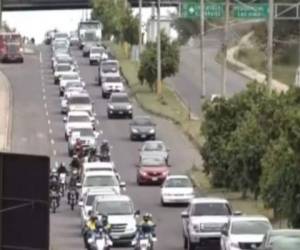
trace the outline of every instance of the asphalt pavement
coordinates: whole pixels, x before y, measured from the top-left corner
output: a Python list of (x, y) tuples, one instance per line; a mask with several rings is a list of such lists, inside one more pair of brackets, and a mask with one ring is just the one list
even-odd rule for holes
[[(183, 101), (191, 110), (194, 114), (199, 115), (201, 114), (201, 104), (203, 103), (203, 99), (201, 99), (201, 91), (200, 78), (201, 74), (200, 65), (200, 49), (196, 42), (196, 45), (187, 45), (180, 48), (180, 59), (179, 72), (173, 77), (168, 79), (167, 81), (176, 91)], [(205, 37), (204, 42), (205, 66), (206, 98), (210, 98), (212, 94), (221, 94), (222, 71), (221, 64), (217, 63), (215, 59), (222, 45), (223, 34), (221, 30), (208, 33)], [(249, 80), (229, 69), (228, 71), (226, 90), (226, 95), (230, 96), (246, 88), (246, 84)], [(229, 34), (229, 40), (235, 39), (237, 34), (236, 32), (231, 31)], [(247, 28), (244, 24), (243, 26)]]
[[(12, 150), (22, 153), (33, 153), (50, 155), (52, 165), (62, 161), (69, 163), (70, 159), (67, 154), (67, 144), (64, 138), (64, 128), (63, 117), (60, 113), (60, 101), (57, 85), (53, 85), (53, 77), (50, 67), (50, 47), (40, 46), (41, 55), (26, 55), (24, 64), (14, 65), (5, 65), (1, 68), (12, 84), (14, 105), (13, 134)], [(142, 213), (149, 212), (153, 214), (154, 220), (157, 225), (157, 231), (158, 241), (154, 249), (163, 250), (170, 250), (183, 249), (182, 228), (180, 214), (184, 207), (160, 207), (160, 186), (136, 186), (136, 165), (138, 158), (138, 150), (141, 146), (142, 142), (130, 142), (129, 137), (129, 120), (123, 119), (108, 120), (106, 114), (106, 100), (101, 99), (101, 91), (95, 80), (97, 70), (97, 66), (89, 66), (87, 58), (83, 58), (79, 50), (74, 49), (72, 52), (79, 64), (81, 76), (87, 84), (87, 88), (94, 102), (98, 122), (98, 129), (104, 132), (98, 140), (108, 139), (113, 147), (111, 155), (122, 178), (127, 184), (127, 194), (133, 199), (136, 209), (140, 209)], [(193, 164), (200, 164), (201, 160), (197, 151), (179, 129), (172, 122), (158, 118), (153, 118), (157, 124), (158, 138), (164, 141), (171, 150), (170, 156), (171, 174), (185, 173)], [(83, 249), (83, 242), (80, 233), (80, 220), (78, 206), (72, 212), (64, 199), (56, 214), (51, 214), (51, 240), (52, 248), (56, 250), (71, 250)], [(134, 114), (145, 114), (142, 110), (134, 102)], [(117, 249), (130, 249), (121, 247)]]

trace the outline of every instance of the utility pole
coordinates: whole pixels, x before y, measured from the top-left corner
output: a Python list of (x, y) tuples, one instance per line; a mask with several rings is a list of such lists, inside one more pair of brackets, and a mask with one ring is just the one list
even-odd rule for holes
[(200, 75), (201, 73), (200, 80), (201, 94), (201, 98), (205, 98), (206, 94), (206, 90), (205, 73), (205, 63), (204, 58), (205, 60), (204, 49), (204, 37), (205, 21), (205, 17), (204, 15), (205, 11), (205, 7), (204, 0), (200, 0)]
[(160, 25), (160, 6), (161, 0), (157, 0), (157, 87), (157, 95), (160, 96), (161, 96), (162, 92), (161, 72), (161, 42)]
[(142, 45), (142, 0), (139, 0), (139, 50), (138, 48), (139, 54), (139, 59), (141, 55)]
[(221, 95), (222, 97), (226, 97), (226, 93), (227, 77), (227, 57), (228, 43), (228, 39), (229, 21), (230, 2), (229, 0), (225, 0), (225, 18), (224, 33), (223, 50), (224, 56), (222, 68), (222, 78), (221, 91)]
[(272, 83), (273, 75), (273, 36), (274, 18), (274, 0), (269, 0), (269, 9), (268, 28), (268, 35), (267, 54), (267, 78), (267, 85), (270, 92), (271, 92)]

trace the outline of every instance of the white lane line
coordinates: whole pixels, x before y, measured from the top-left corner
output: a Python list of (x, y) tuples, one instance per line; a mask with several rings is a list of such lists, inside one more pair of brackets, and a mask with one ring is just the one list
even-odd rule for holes
[(96, 120), (96, 124), (99, 125), (100, 124), (99, 120)]
[(56, 150), (53, 150), (53, 156), (56, 156)]
[(57, 169), (59, 165), (59, 164), (56, 160), (55, 165)]
[(52, 124), (51, 123), (51, 120), (48, 120), (48, 125)]
[(49, 116), (49, 112), (47, 110), (45, 114), (47, 115), (45, 116)]
[(45, 94), (44, 96), (43, 94), (43, 100), (45, 101), (47, 99)]
[(42, 53), (40, 51), (40, 62), (42, 65), (43, 62)]
[(53, 146), (55, 143), (54, 139), (50, 139), (52, 140), (50, 141)]
[(44, 104), (45, 109), (49, 108), (47, 107), (47, 103), (44, 103)]
[(43, 86), (42, 91), (44, 93), (46, 93), (46, 90)]
[(49, 130), (49, 134), (52, 134), (53, 132), (51, 128)]

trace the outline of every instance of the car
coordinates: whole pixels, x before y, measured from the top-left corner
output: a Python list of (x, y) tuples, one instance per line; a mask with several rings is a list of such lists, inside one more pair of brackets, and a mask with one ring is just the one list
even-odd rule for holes
[(12, 62), (23, 63), (24, 61), (23, 53), (22, 52), (22, 48), (21, 48), (19, 43), (12, 42), (8, 42), (6, 46), (6, 50), (2, 58), (2, 62)]
[(163, 206), (167, 204), (187, 204), (195, 197), (195, 193), (193, 185), (189, 177), (185, 175), (168, 175), (161, 188), (161, 203)]
[[(68, 82), (77, 82), (81, 83), (81, 79), (78, 73), (79, 72), (70, 72), (61, 76), (59, 80), (59, 95), (62, 96), (63, 96), (65, 88)], [(85, 86), (85, 83), (82, 84)]]
[(144, 158), (155, 157), (161, 158), (165, 159), (165, 160), (168, 165), (169, 161), (169, 148), (168, 150), (164, 143), (164, 142), (157, 140), (151, 140), (149, 141), (145, 141), (140, 150), (140, 160)]
[(70, 37), (69, 41), (70, 39), (70, 46), (77, 46), (79, 43), (79, 38), (76, 32), (71, 32)]
[(126, 93), (112, 93), (109, 100), (107, 104), (107, 114), (108, 118), (112, 118), (114, 116), (124, 116), (129, 118), (132, 119), (133, 113), (133, 108), (128, 96)]
[(95, 188), (90, 190), (83, 194), (81, 199), (79, 200), (78, 204), (80, 208), (81, 220), (81, 229), (83, 230), (86, 225), (86, 223), (89, 218), (89, 212), (92, 210), (94, 201), (97, 196), (113, 195), (117, 193), (112, 189), (105, 189), (101, 188), (99, 189)]
[(130, 245), (136, 234), (137, 228), (137, 219), (140, 211), (134, 209), (134, 205), (130, 197), (126, 195), (106, 195), (104, 196), (97, 196), (94, 201), (92, 209), (92, 212), (98, 215), (98, 220), (101, 220), (102, 215), (107, 215), (108, 219), (108, 223), (111, 225), (110, 234), (111, 239), (114, 245), (119, 244), (126, 244)]
[(141, 160), (137, 166), (137, 183), (138, 185), (147, 184), (162, 184), (168, 175), (169, 173), (169, 167), (166, 163), (164, 158), (160, 157), (146, 157), (141, 159)]
[(67, 40), (54, 40), (52, 43), (52, 51), (53, 55), (54, 55), (58, 53), (62, 53), (69, 54), (70, 52), (70, 50), (69, 45)]
[(226, 223), (228, 223), (229, 217), (233, 215), (232, 209), (229, 203), (226, 199), (209, 197), (203, 197), (199, 198), (195, 198), (191, 200), (186, 210), (181, 213), (182, 220), (183, 226), (184, 249), (195, 250), (199, 245), (210, 243), (220, 247), (221, 230)]
[(121, 180), (120, 175), (115, 168), (115, 166), (113, 162), (103, 162), (97, 161), (95, 162), (85, 162), (83, 165), (83, 176), (86, 172), (95, 171), (111, 171), (115, 173), (119, 181)]
[(77, 140), (79, 139), (81, 142), (83, 146), (83, 148), (86, 148), (91, 149), (89, 148), (95, 149), (97, 144), (97, 139), (100, 133), (101, 132), (95, 131), (94, 132), (94, 127), (90, 124), (88, 125), (81, 125), (83, 126), (77, 128), (73, 128), (70, 132), (68, 139), (68, 150), (69, 156), (72, 156), (74, 152), (74, 148)]
[(90, 48), (89, 59), (90, 65), (97, 64), (99, 63), (101, 59), (107, 59), (107, 55), (105, 51), (105, 48), (100, 46), (95, 46)]
[(106, 59), (108, 60), (101, 60), (99, 64), (98, 71), (98, 81), (99, 85), (103, 85), (102, 84), (105, 80), (106, 77), (116, 76), (117, 77), (121, 75), (120, 70), (119, 62), (116, 60), (110, 59)]
[(96, 129), (95, 128), (94, 124), (93, 124), (89, 114), (87, 112), (81, 111), (72, 111), (68, 113), (65, 120), (64, 119), (65, 125), (65, 139), (68, 140), (68, 138), (72, 130), (76, 128), (80, 128), (83, 126), (88, 125), (86, 126), (92, 125), (94, 129)]
[(95, 42), (86, 42), (84, 46), (83, 47), (83, 54), (82, 52), (83, 57), (89, 57), (90, 51), (91, 48), (96, 46), (98, 44)]
[(275, 230), (271, 230), (265, 234), (263, 241), (258, 250), (299, 250), (300, 248), (300, 229), (277, 229)]
[(121, 77), (119, 76), (115, 76), (114, 74), (111, 76), (107, 76), (104, 81), (103, 79), (102, 88), (102, 97), (105, 98), (109, 98), (112, 92), (113, 93), (120, 92), (124, 92), (125, 90), (123, 82)]
[(57, 64), (63, 64), (61, 63), (69, 64), (73, 66), (77, 69), (78, 67), (78, 65), (76, 61), (72, 58), (70, 54), (66, 53), (58, 53), (53, 57), (52, 58), (52, 67), (53, 71), (54, 69)]
[(257, 249), (261, 245), (264, 236), (268, 231), (272, 229), (272, 226), (268, 218), (261, 216), (239, 216), (235, 217), (230, 217), (228, 224), (224, 225), (221, 231), (222, 235), (221, 236), (220, 244), (221, 250), (242, 250), (247, 249), (245, 250)]
[(61, 63), (63, 64), (57, 64), (54, 69), (54, 84), (59, 84), (60, 80), (60, 77), (63, 75), (69, 74), (76, 71), (76, 69), (72, 65), (65, 63)]
[(72, 111), (86, 111), (92, 113), (93, 113), (93, 104), (88, 93), (84, 93), (82, 94), (72, 95), (71, 97), (67, 99), (67, 112)]
[[(70, 99), (73, 97), (82, 96), (82, 95), (89, 96), (87, 90), (81, 87), (72, 87), (65, 89), (64, 94), (64, 95), (61, 99), (61, 113), (64, 114), (68, 113), (69, 112), (68, 101)], [(92, 113), (91, 111), (90, 113)]]
[(125, 190), (126, 184), (125, 182), (120, 182), (114, 172), (110, 171), (89, 171), (91, 172), (86, 172), (83, 178), (81, 190), (81, 196), (89, 190), (102, 188), (104, 190), (110, 189), (114, 191), (119, 194), (121, 193), (121, 190)]
[(156, 138), (156, 125), (151, 119), (149, 116), (136, 116), (132, 121), (129, 126), (130, 126), (130, 138), (131, 140), (142, 139), (144, 140), (147, 139), (155, 140)]

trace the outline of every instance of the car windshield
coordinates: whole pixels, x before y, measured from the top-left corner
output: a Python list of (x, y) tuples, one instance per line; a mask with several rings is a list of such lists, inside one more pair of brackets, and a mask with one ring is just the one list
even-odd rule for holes
[(93, 128), (75, 128), (77, 129), (73, 129), (72, 133), (74, 134), (78, 134), (79, 137), (83, 136), (84, 137), (94, 137), (94, 133), (92, 129)]
[(69, 118), (69, 122), (88, 122), (90, 121), (88, 116), (70, 116)]
[(272, 236), (271, 242), (272, 250), (299, 250), (300, 248), (300, 237), (298, 236), (287, 236), (279, 235), (277, 236)]
[(71, 70), (71, 66), (69, 65), (58, 65), (56, 69), (56, 71), (60, 72), (63, 71), (70, 71)]
[(7, 51), (10, 53), (18, 53), (19, 49), (19, 46), (16, 44), (9, 44), (7, 47)]
[(152, 123), (150, 119), (151, 118), (145, 117), (138, 117), (134, 119), (133, 124), (136, 125), (143, 126), (147, 126), (152, 125)]
[(192, 209), (191, 214), (194, 216), (226, 216), (231, 214), (231, 211), (229, 207), (226, 203), (215, 203), (212, 202), (208, 203), (197, 203), (192, 206)]
[(129, 103), (129, 100), (127, 96), (112, 96), (111, 101), (117, 103)]
[(143, 148), (143, 151), (163, 151), (165, 148), (163, 144), (161, 143), (146, 143)]
[(72, 75), (65, 75), (61, 78), (64, 80), (74, 80), (79, 78), (80, 77), (76, 74)]
[(90, 104), (90, 98), (88, 97), (77, 97), (79, 96), (70, 98), (69, 103), (72, 104)]
[(58, 38), (68, 38), (68, 34), (66, 33), (56, 33), (55, 35), (55, 39)]
[(121, 78), (119, 77), (105, 77), (105, 81), (107, 82), (111, 82), (109, 83), (114, 82), (121, 82)]
[(238, 235), (241, 234), (245, 235), (245, 234), (249, 235), (251, 234), (264, 235), (267, 231), (271, 229), (271, 228), (270, 224), (266, 221), (256, 221), (250, 220), (252, 221), (234, 221), (232, 224), (231, 233), (234, 234)]
[(82, 84), (78, 81), (70, 81), (72, 82), (69, 81), (66, 86), (66, 89), (69, 88), (73, 87), (76, 88), (82, 87)]
[(165, 184), (165, 187), (172, 188), (189, 188), (193, 187), (192, 183), (191, 182), (188, 178), (170, 178), (172, 179), (168, 179)]
[(116, 177), (111, 175), (107, 176), (102, 175), (100, 176), (88, 176), (86, 179), (85, 186), (88, 187), (112, 187), (117, 186), (119, 185), (117, 180)]
[(74, 61), (70, 58), (58, 58), (57, 61), (59, 63), (67, 63), (72, 64), (73, 62)]
[(86, 206), (92, 206), (93, 202), (94, 202), (96, 195), (88, 195), (86, 202)]
[(165, 165), (165, 159), (163, 158), (142, 158), (141, 162), (143, 166), (155, 166), (153, 167), (158, 166)]
[(91, 51), (91, 53), (100, 54), (104, 52), (104, 49), (102, 48), (92, 48)]
[(107, 63), (103, 63), (101, 67), (103, 72), (105, 73), (112, 72), (117, 72), (118, 68), (118, 67), (117, 63), (113, 62), (105, 62)]
[(99, 214), (116, 215), (129, 215), (134, 213), (132, 202), (128, 201), (107, 201), (103, 202), (99, 202), (97, 206), (97, 211)]

